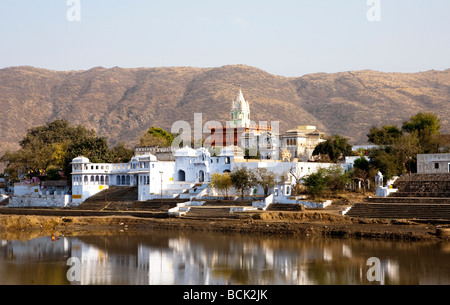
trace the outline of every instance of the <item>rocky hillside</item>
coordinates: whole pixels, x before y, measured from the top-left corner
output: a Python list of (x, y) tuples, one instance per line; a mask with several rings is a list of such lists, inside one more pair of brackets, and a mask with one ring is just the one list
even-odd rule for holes
[(420, 111), (431, 111), (438, 115), (442, 122), (444, 132), (450, 132), (450, 69), (443, 71), (431, 71), (411, 74), (395, 73), (383, 73), (370, 70), (329, 74), (319, 73), (296, 78), (289, 78), (273, 75), (253, 67), (239, 65), (214, 68), (195, 68), (179, 67), (167, 68), (107, 69), (99, 67), (84, 71), (69, 71), (61, 72), (29, 67), (13, 67), (0, 70), (0, 153), (7, 149), (15, 149), (29, 128), (63, 117), (73, 124), (82, 124), (96, 130), (113, 144), (119, 141), (124, 141), (134, 145), (145, 130), (152, 126), (159, 126), (169, 130), (173, 122), (180, 120), (193, 121), (194, 113), (203, 113), (203, 123), (209, 120), (224, 121), (228, 119), (231, 104), (240, 86), (251, 107), (252, 121), (266, 120), (279, 121), (281, 131), (300, 125), (315, 125), (328, 134), (340, 134), (350, 138), (352, 143), (365, 143), (368, 129), (373, 125), (398, 124)]

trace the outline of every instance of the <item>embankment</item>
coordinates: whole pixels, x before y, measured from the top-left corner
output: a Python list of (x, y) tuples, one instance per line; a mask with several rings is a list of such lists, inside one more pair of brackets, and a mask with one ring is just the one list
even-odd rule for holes
[(260, 212), (236, 214), (236, 219), (205, 219), (201, 220), (177, 218), (145, 218), (130, 216), (63, 216), (19, 215), (0, 215), (0, 235), (44, 236), (52, 234), (70, 236), (85, 234), (104, 235), (132, 233), (146, 233), (157, 230), (192, 232), (196, 231), (207, 232), (217, 232), (229, 234), (255, 234), (278, 235), (317, 236), (352, 238), (364, 238), (393, 239), (414, 241), (423, 240), (448, 240), (448, 235), (436, 234), (444, 229), (430, 224), (419, 224), (408, 221), (394, 220), (357, 219), (319, 212)]

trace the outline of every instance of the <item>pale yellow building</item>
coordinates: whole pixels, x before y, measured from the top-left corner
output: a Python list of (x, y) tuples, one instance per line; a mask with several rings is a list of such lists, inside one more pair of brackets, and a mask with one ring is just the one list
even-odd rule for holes
[(297, 158), (301, 162), (306, 162), (310, 160), (313, 152), (316, 146), (320, 143), (326, 141), (321, 138), (324, 133), (317, 130), (316, 126), (306, 125), (299, 125), (296, 129), (292, 129), (287, 131), (280, 136), (281, 144), (281, 152), (285, 149), (289, 150), (292, 159)]

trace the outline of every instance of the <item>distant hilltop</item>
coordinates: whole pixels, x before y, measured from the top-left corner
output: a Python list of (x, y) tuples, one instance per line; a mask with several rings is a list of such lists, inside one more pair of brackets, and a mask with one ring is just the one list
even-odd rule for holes
[(201, 113), (205, 124), (209, 120), (226, 121), (229, 117), (229, 105), (235, 97), (237, 88), (241, 87), (252, 108), (252, 121), (279, 121), (281, 132), (294, 128), (299, 125), (313, 125), (328, 135), (339, 134), (349, 138), (352, 144), (365, 144), (370, 127), (391, 124), (401, 125), (403, 121), (422, 111), (435, 113), (441, 120), (443, 133), (450, 133), (450, 70), (413, 73), (386, 73), (369, 70), (328, 74), (324, 73), (312, 74), (296, 78), (273, 75), (253, 67), (242, 65), (233, 65), (214, 68), (194, 68), (186, 67), (125, 69), (116, 67), (109, 69), (98, 67), (85, 71), (68, 71), (62, 72), (30, 67), (15, 67), (0, 69), (0, 153), (7, 149), (16, 149), (29, 128), (42, 125), (57, 119), (66, 119), (72, 124), (80, 124), (96, 130), (99, 135), (107, 137), (112, 144), (122, 141), (134, 145), (141, 135), (152, 126), (158, 126), (170, 131), (173, 121), (184, 120), (193, 124), (194, 113)]

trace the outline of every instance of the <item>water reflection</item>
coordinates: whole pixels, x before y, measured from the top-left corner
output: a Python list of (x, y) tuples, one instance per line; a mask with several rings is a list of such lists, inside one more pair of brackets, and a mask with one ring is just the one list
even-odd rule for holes
[[(78, 257), (81, 263), (81, 284), (131, 284), (135, 285), (160, 284), (164, 285), (213, 284), (297, 285), (308, 284), (450, 284), (450, 246), (445, 243), (416, 243), (354, 240), (348, 239), (322, 239), (251, 237), (203, 234), (167, 234), (160, 232), (142, 236), (90, 236), (69, 238), (65, 237), (53, 242), (50, 237), (38, 238), (26, 241), (2, 240), (0, 250), (0, 284), (70, 284), (65, 276), (70, 267), (66, 265), (68, 257)], [(366, 274), (369, 268), (366, 264), (369, 257), (380, 258), (382, 278), (381, 282), (368, 282)]]

